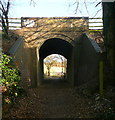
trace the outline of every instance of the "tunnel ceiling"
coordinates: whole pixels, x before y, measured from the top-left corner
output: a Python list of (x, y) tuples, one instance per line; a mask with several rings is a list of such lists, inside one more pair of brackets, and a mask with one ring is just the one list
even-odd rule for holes
[(49, 55), (52, 54), (58, 54), (62, 55), (66, 58), (68, 59), (71, 55), (72, 51), (72, 47), (73, 48), (71, 44), (68, 42), (64, 40), (58, 38), (54, 38), (52, 39), (46, 40), (42, 46), (41, 47), (39, 53), (40, 51), (40, 58), (43, 59)]

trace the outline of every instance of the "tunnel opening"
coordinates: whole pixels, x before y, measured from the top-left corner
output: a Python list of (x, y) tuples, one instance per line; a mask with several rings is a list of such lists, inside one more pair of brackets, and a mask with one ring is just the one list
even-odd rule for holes
[(43, 63), (44, 67), (43, 65), (44, 76), (44, 80), (66, 80), (67, 78), (67, 59), (63, 56), (59, 54), (50, 54), (52, 55), (48, 55), (43, 61)]
[[(52, 38), (47, 40), (42, 44), (42, 45), (39, 50), (39, 64), (37, 65), (39, 65), (38, 69), (39, 67), (38, 74), (38, 81), (40, 84), (44, 83), (45, 80), (46, 82), (46, 78), (45, 74), (44, 69), (45, 64), (44, 66), (45, 58), (46, 58), (51, 55), (53, 54), (63, 56), (66, 61), (66, 67), (67, 65), (66, 71), (67, 72), (63, 73), (63, 81), (71, 84), (73, 81), (74, 74), (73, 67), (74, 66), (73, 59), (73, 45), (67, 41), (59, 38)], [(57, 77), (57, 79), (62, 77), (60, 74), (60, 77), (55, 76), (56, 79)], [(50, 79), (51, 77), (51, 76), (49, 77)], [(52, 81), (51, 79), (49, 80)], [(48, 74), (47, 72), (46, 74)]]

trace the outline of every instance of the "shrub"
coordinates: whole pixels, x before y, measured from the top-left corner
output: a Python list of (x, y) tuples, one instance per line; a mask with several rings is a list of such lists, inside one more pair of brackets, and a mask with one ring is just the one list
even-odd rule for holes
[(5, 54), (2, 54), (0, 63), (0, 67), (2, 71), (2, 75), (1, 73), (2, 76), (0, 82), (0, 83), (2, 87), (2, 90), (1, 88), (3, 95), (3, 104), (5, 103), (10, 104), (8, 103), (13, 103), (18, 96), (22, 95), (23, 91), (22, 87), (20, 85), (21, 78), (21, 74), (20, 72), (15, 66), (13, 62), (12, 57), (9, 56)]

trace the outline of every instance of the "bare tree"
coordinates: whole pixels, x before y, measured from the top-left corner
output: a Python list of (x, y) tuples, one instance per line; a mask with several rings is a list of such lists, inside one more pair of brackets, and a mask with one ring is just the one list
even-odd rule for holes
[(55, 56), (49, 55), (51, 56), (49, 56), (44, 59), (44, 63), (48, 71), (48, 76), (50, 76), (50, 70), (52, 66), (55, 62)]
[(103, 7), (103, 22), (104, 30), (103, 28), (104, 35), (104, 39), (106, 50), (106, 54), (104, 60), (105, 58), (104, 62), (105, 60), (105, 71), (106, 69), (105, 75), (108, 80), (106, 81), (109, 81), (108, 84), (111, 82), (114, 83), (115, 77), (115, 52), (114, 54), (115, 48), (115, 40), (114, 35), (115, 31), (114, 33), (115, 27), (115, 19), (114, 15), (115, 17), (115, 0), (114, 1), (114, 2), (109, 2), (110, 1), (108, 0), (108, 2), (105, 2), (102, 3)]
[[(99, 6), (102, 6), (102, 0), (90, 0), (92, 1), (86, 0), (74, 0), (74, 2), (70, 2), (69, 6), (74, 8), (75, 13), (77, 16), (78, 12), (83, 16), (84, 16), (83, 13), (83, 11), (86, 11), (85, 15), (87, 12), (88, 16), (91, 16), (91, 18), (95, 18), (98, 14), (98, 13), (102, 11), (102, 7)], [(94, 6), (94, 10), (93, 11), (89, 9), (91, 8), (88, 6)]]
[(0, 0), (0, 17), (2, 21), (2, 28), (3, 32), (6, 37), (8, 36), (9, 25), (8, 18), (9, 11), (11, 3), (11, 0), (7, 0), (7, 1)]
[(51, 67), (55, 64), (55, 65), (59, 63), (61, 60), (62, 72), (62, 76), (64, 73), (64, 66), (66, 69), (66, 64), (64, 63), (67, 63), (66, 59), (61, 55), (55, 54), (57, 55), (51, 55), (47, 57), (44, 59), (44, 63), (47, 68), (48, 72), (48, 76), (50, 76), (50, 71)]
[(64, 69), (65, 68), (67, 67), (67, 60), (61, 55), (57, 55), (56, 58), (61, 61), (62, 69), (62, 76), (63, 76), (65, 72)]
[[(2, 28), (4, 35), (4, 37), (8, 37), (9, 25), (9, 21), (8, 16), (10, 9), (10, 8), (12, 1), (10, 0), (0, 0), (0, 16), (2, 24)], [(33, 0), (30, 0), (30, 5), (31, 5), (35, 6), (36, 4), (37, 3)]]
[(30, 0), (30, 5), (33, 5), (35, 8), (36, 2), (34, 0)]

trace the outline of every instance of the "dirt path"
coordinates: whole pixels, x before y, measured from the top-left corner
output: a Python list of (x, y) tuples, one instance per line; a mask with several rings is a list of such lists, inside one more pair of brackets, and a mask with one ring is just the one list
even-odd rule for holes
[(11, 109), (9, 113), (6, 114), (2, 117), (6, 117), (11, 118), (9, 117), (16, 118), (85, 118), (94, 117), (94, 112), (92, 108), (90, 107), (91, 101), (90, 99), (84, 97), (79, 95), (76, 91), (75, 88), (70, 87), (66, 85), (45, 85), (38, 88), (32, 88), (28, 90), (28, 95), (20, 99), (16, 105)]

